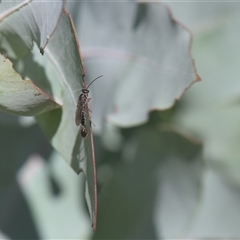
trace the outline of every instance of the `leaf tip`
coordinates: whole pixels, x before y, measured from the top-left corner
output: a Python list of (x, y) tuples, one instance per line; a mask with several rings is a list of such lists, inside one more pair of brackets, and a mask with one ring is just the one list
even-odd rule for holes
[(196, 82), (202, 81), (201, 77), (197, 74), (196, 75)]

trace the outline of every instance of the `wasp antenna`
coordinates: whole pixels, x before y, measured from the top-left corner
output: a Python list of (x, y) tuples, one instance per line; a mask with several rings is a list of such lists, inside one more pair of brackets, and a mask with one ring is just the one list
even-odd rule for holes
[(103, 77), (103, 75), (102, 75), (100, 76), (99, 76), (90, 82), (90, 83), (86, 89), (88, 89), (91, 84), (95, 81), (101, 77)]

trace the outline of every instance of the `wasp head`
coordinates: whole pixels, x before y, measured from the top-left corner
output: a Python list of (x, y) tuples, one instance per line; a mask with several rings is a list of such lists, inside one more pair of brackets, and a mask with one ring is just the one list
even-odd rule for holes
[(89, 93), (89, 90), (87, 89), (82, 89), (82, 93), (87, 94)]

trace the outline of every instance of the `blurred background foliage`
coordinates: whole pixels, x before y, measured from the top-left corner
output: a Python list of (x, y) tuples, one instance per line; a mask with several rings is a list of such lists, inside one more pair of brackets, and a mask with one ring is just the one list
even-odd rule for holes
[[(240, 57), (239, 38), (239, 3), (208, 3), (200, 1), (188, 3), (168, 3), (174, 16), (191, 30), (194, 36), (192, 55), (202, 80), (192, 85), (180, 100), (171, 108), (172, 103), (194, 79), (184, 85), (172, 83), (180, 92), (172, 94), (176, 97), (163, 103), (163, 98), (157, 99), (162, 111), (152, 110), (153, 106), (139, 104), (139, 99), (149, 103), (148, 92), (163, 96), (167, 88), (160, 90), (161, 84), (166, 85), (166, 75), (149, 87), (149, 79), (146, 71), (142, 79), (136, 73), (143, 71), (137, 67), (133, 72), (137, 75), (125, 74), (129, 65), (120, 67), (108, 59), (92, 57), (87, 45), (106, 41), (109, 47), (117, 47), (107, 42), (109, 38), (119, 38), (118, 31), (109, 36), (109, 26), (96, 17), (112, 9), (105, 4), (105, 11), (96, 6), (87, 25), (88, 10), (79, 2), (72, 2), (67, 5), (76, 26), (88, 78), (92, 79), (98, 75), (104, 74), (104, 79), (93, 85), (91, 90), (93, 118), (95, 137), (95, 151), (97, 163), (98, 187), (98, 223), (96, 232), (92, 233), (87, 205), (84, 198), (84, 174), (77, 175), (52, 148), (44, 136), (32, 117), (16, 117), (0, 112), (0, 238), (5, 239), (156, 239), (165, 238), (231, 238), (240, 236), (239, 224), (240, 220), (239, 163), (239, 133), (238, 129), (239, 109), (239, 62)], [(154, 19), (155, 15), (147, 16), (147, 5), (141, 5), (134, 18), (133, 30), (145, 21), (155, 22), (159, 24), (159, 20)], [(181, 51), (166, 48), (165, 58), (170, 52), (176, 60), (172, 65), (163, 61), (170, 69), (171, 75), (178, 62), (183, 61), (183, 70), (188, 67), (186, 55), (181, 59)], [(115, 115), (110, 112), (112, 101), (121, 107), (125, 104), (122, 97), (133, 104), (132, 112)], [(122, 78), (127, 79), (127, 87), (120, 85), (121, 92), (115, 92), (110, 95), (105, 93), (115, 89), (110, 83), (117, 85)], [(119, 44), (119, 48), (131, 51), (138, 49), (137, 37), (131, 46)], [(139, 77), (139, 82), (145, 82), (144, 94), (140, 95), (134, 81)], [(60, 109), (51, 111), (52, 121), (61, 119)], [(145, 46), (153, 51), (159, 48), (153, 39), (153, 43)], [(113, 14), (121, 19), (121, 9)], [(90, 28), (94, 23), (99, 21), (100, 25)], [(55, 129), (51, 124), (47, 134)], [(166, 36), (172, 25), (165, 29)], [(141, 113), (144, 108), (149, 115)], [(26, 66), (31, 66), (31, 58)], [(68, 120), (74, 124), (75, 119)], [(44, 90), (50, 86), (42, 86)], [(118, 95), (119, 100), (112, 96)], [(184, 79), (184, 74), (178, 77)], [(120, 43), (125, 41), (126, 35)], [(188, 39), (184, 38), (189, 46)], [(125, 118), (130, 114), (131, 118)]]

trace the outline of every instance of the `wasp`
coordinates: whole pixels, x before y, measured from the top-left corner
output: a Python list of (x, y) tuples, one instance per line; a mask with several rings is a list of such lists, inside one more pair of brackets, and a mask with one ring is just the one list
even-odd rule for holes
[[(87, 112), (87, 105), (91, 98), (88, 97), (89, 91), (88, 89), (92, 83), (102, 76), (102, 75), (98, 77), (91, 81), (89, 85), (81, 90), (81, 94), (79, 95), (77, 107), (75, 117), (75, 122), (77, 126), (81, 125), (81, 136), (84, 138), (86, 138), (88, 134), (87, 128), (86, 126), (87, 116), (89, 119)], [(91, 119), (90, 122), (91, 124)]]

